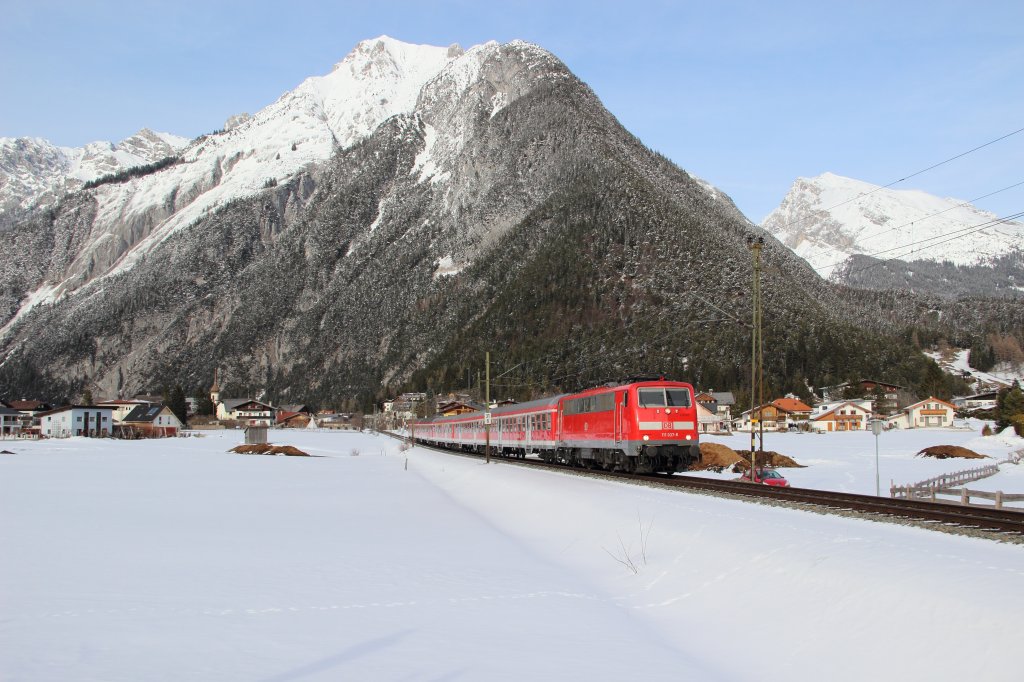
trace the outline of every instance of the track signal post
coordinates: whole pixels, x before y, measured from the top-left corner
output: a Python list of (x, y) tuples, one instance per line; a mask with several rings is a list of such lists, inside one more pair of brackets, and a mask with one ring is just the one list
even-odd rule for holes
[(747, 239), (747, 244), (753, 254), (752, 317), (752, 363), (751, 386), (751, 434), (750, 447), (751, 469), (751, 481), (755, 481), (756, 463), (756, 454), (755, 443), (758, 425), (762, 428), (761, 448), (763, 449), (763, 434), (762, 415), (756, 411), (763, 406), (763, 362), (760, 275), (760, 261), (761, 253), (764, 243), (764, 238), (750, 235)]
[(484, 422), (485, 430), (485, 461), (489, 464), (491, 459), (490, 432), (491, 419), (489, 393), (490, 372), (489, 363), (489, 351), (485, 353), (485, 374), (486, 378), (485, 391), (485, 418)]

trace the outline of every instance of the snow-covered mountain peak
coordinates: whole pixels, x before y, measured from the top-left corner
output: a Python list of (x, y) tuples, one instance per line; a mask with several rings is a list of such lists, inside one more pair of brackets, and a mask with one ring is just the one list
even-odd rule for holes
[(354, 78), (361, 79), (416, 78), (416, 73), (429, 72), (436, 73), (437, 67), (450, 58), (448, 48), (434, 46), (410, 44), (383, 35), (374, 39), (362, 41), (333, 69), (332, 73), (347, 69)]
[(919, 190), (895, 190), (827, 172), (812, 178), (798, 178), (781, 204), (764, 219), (762, 226), (804, 259), (825, 278), (830, 277), (835, 269), (853, 254), (874, 255), (883, 259), (947, 261), (960, 265), (977, 265), (1024, 247), (1024, 223), (985, 225), (998, 217), (962, 200), (938, 197)]
[(0, 228), (6, 222), (7, 217), (41, 204), (52, 202), (67, 192), (77, 190), (86, 182), (130, 168), (149, 164), (169, 156), (174, 156), (190, 142), (187, 138), (145, 129), (115, 144), (108, 141), (96, 141), (77, 148), (57, 146), (42, 138), (0, 138)]
[[(169, 237), (229, 203), (249, 197), (320, 167), (336, 153), (369, 137), (390, 118), (415, 115), (426, 141), (412, 172), (420, 179), (438, 182), (453, 175), (454, 162), (481, 114), (493, 117), (545, 79), (571, 77), (571, 73), (550, 53), (523, 40), (503, 45), (493, 41), (469, 48), (415, 45), (384, 36), (360, 43), (327, 74), (310, 77), (255, 114), (229, 117), (224, 130), (186, 142), (180, 138), (144, 130), (118, 144), (94, 143), (69, 155), (67, 164), (50, 172), (63, 183), (54, 194), (81, 187), (85, 181), (114, 173), (128, 166), (146, 165), (173, 154), (179, 162), (115, 182), (105, 182), (90, 190), (96, 208), (89, 239), (32, 302), (49, 302), (101, 278), (130, 270)], [(147, 156), (142, 162), (127, 163), (128, 157)], [(459, 200), (458, 192), (448, 194), (452, 201)]]

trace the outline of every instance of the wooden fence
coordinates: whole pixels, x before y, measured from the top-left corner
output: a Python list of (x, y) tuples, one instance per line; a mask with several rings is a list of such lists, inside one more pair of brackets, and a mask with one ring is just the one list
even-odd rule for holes
[[(913, 499), (939, 501), (939, 497), (951, 497), (958, 498), (961, 505), (971, 505), (971, 497), (994, 501), (994, 508), (1003, 508), (1003, 502), (1024, 502), (1024, 494), (1008, 494), (1001, 491), (992, 492), (973, 490), (955, 486), (983, 479), (998, 473), (1000, 464), (1007, 463), (1020, 464), (1024, 454), (1024, 450), (1018, 450), (999, 463), (946, 474), (905, 486), (891, 485), (890, 494), (892, 498)], [(979, 506), (993, 506), (991, 505), (975, 505)]]
[(905, 486), (891, 486), (891, 497), (896, 498), (904, 497), (909, 499), (929, 497), (935, 497), (932, 491), (946, 489), (966, 483), (983, 479), (998, 473), (999, 469), (998, 463), (973, 469), (959, 471), (939, 476)]

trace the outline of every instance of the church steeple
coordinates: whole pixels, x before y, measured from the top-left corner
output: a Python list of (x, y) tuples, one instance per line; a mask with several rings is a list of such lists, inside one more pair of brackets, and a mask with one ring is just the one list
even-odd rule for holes
[(210, 397), (215, 409), (217, 408), (219, 401), (220, 390), (218, 378), (219, 374), (219, 370), (215, 368), (215, 374), (213, 384), (210, 390)]

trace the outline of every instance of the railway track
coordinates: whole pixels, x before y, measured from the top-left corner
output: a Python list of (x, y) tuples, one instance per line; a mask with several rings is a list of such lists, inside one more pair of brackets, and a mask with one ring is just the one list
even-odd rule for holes
[[(669, 476), (642, 475), (586, 469), (544, 462), (536, 459), (513, 459), (494, 457), (496, 461), (550, 469), (577, 474), (700, 492), (731, 495), (781, 503), (807, 505), (897, 520), (908, 520), (1024, 536), (1024, 511), (964, 506), (949, 503), (887, 498), (856, 494), (794, 487), (782, 488), (741, 482), (702, 478), (680, 474)], [(416, 445), (444, 453), (479, 458), (483, 455), (418, 444)], [(406, 439), (394, 434), (387, 434), (395, 438)]]

